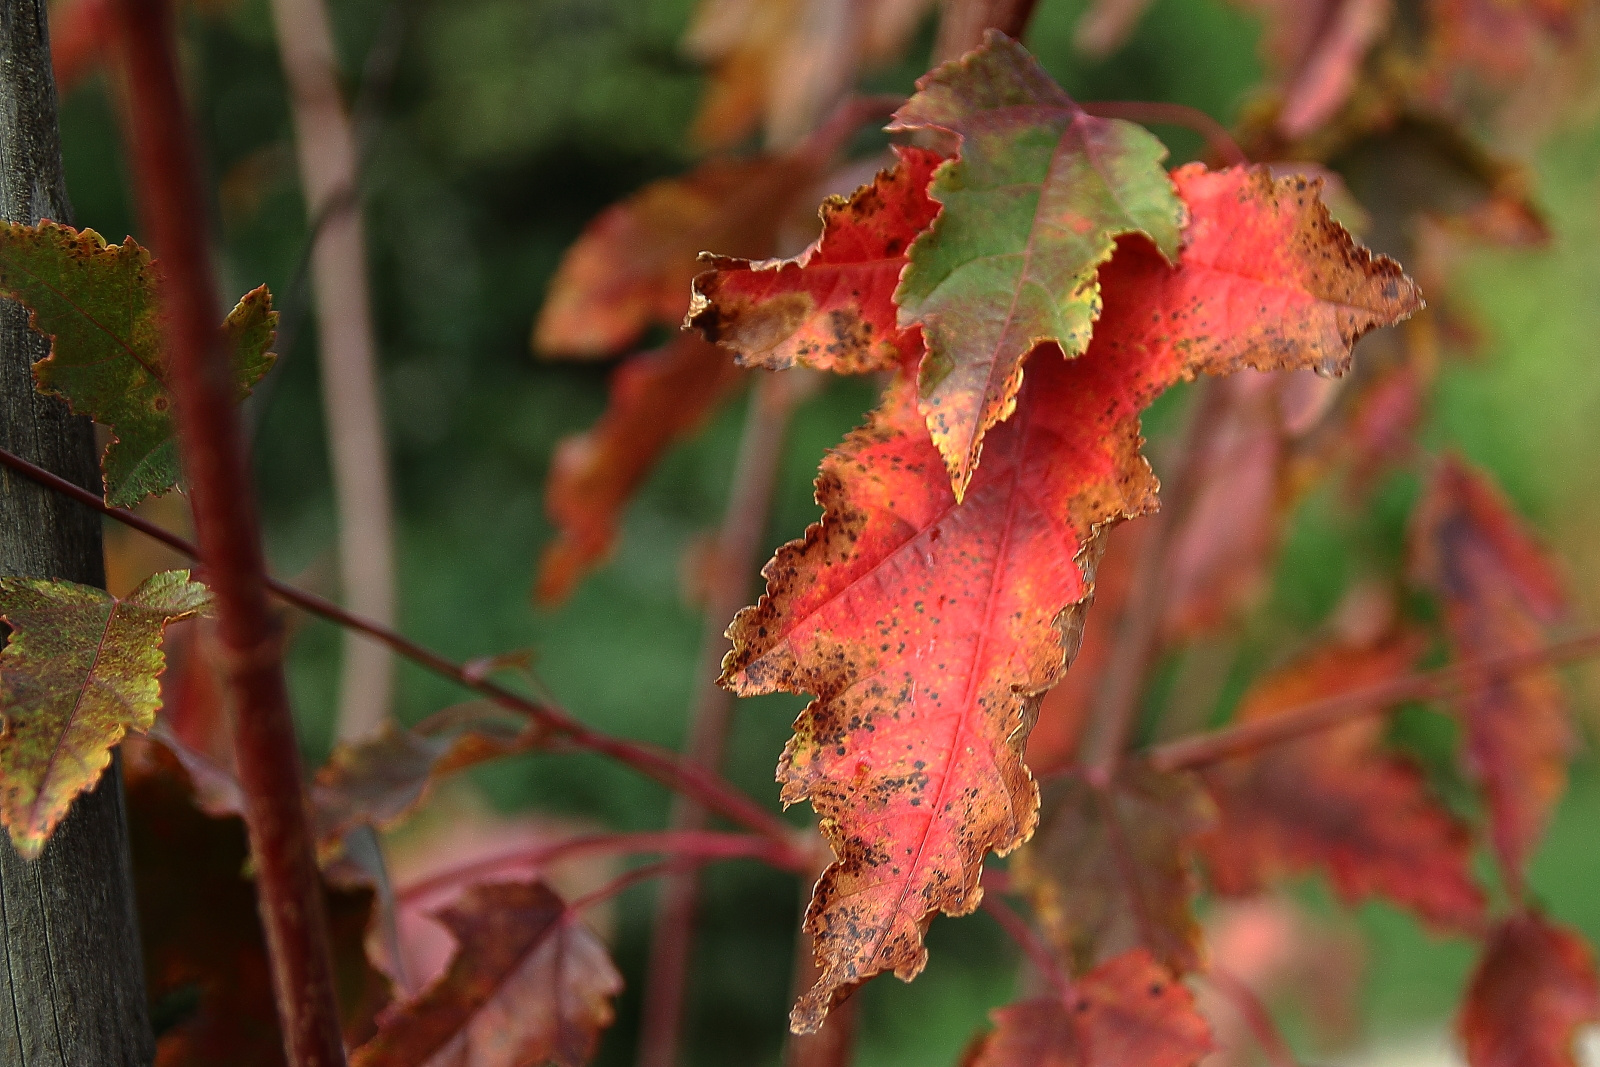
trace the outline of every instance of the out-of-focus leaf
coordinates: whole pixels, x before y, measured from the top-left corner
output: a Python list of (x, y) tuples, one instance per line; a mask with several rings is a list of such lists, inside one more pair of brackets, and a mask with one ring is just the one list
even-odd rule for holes
[(0, 740), (0, 814), (20, 854), (35, 858), (77, 794), (95, 785), (110, 760), (110, 752), (128, 730), (148, 731), (160, 706), (161, 638), (166, 623), (204, 611), (210, 600), (205, 586), (189, 580), (189, 571), (170, 571), (152, 577), (122, 601), (97, 588), (57, 580), (0, 578), (0, 616), (12, 629), (0, 661), (0, 706), (6, 721)]
[(1514, 915), (1496, 926), (1470, 983), (1457, 1025), (1470, 1067), (1576, 1067), (1580, 1063), (1574, 1046), (1579, 1027), (1600, 1022), (1600, 984), (1591, 947), (1576, 932), (1554, 924), (1538, 913)]
[[(1220, 814), (1213, 831), (1200, 839), (1213, 886), (1225, 894), (1253, 894), (1280, 875), (1318, 868), (1325, 870), (1342, 898), (1351, 903), (1378, 895), (1412, 910), (1437, 928), (1473, 930), (1481, 920), (1485, 903), (1471, 873), (1471, 841), (1466, 829), (1431, 797), (1418, 767), (1381, 749), (1382, 722), (1371, 717), (1270, 747), (1255, 755), (1224, 762), (1203, 772)], [(1366, 647), (1337, 644), (1323, 648), (1260, 680), (1245, 698), (1238, 715), (1239, 722), (1259, 722), (1313, 701), (1365, 688), (1409, 673), (1423, 648), (1413, 636), (1400, 636)]]
[(548, 1063), (566, 1067), (580, 1067), (592, 1057), (600, 1034), (613, 1020), (611, 1001), (623, 984), (603, 945), (545, 884), (535, 882), (488, 884), (475, 887), (437, 916), (458, 940), (457, 954), (444, 975), (414, 1000), (396, 1006), (381, 1017), (377, 1034), (352, 1054), (350, 1067), (436, 1067), (469, 1063), (477, 1067), (531, 1067)]
[(1121, 1067), (1135, 1064), (1145, 1067), (1191, 1067), (1213, 1048), (1209, 1027), (1195, 1009), (1193, 996), (1145, 952), (1135, 950), (1105, 962), (1078, 981), (1064, 997), (1043, 997), (1000, 1008), (990, 1014), (996, 1029), (978, 1039), (962, 1059), (962, 1067)]
[(1057, 86), (1021, 45), (991, 30), (983, 47), (920, 78), (917, 93), (896, 112), (890, 130), (936, 130), (960, 138), (960, 157), (937, 170), (928, 194), (943, 207), (930, 228), (914, 242), (895, 297), (902, 327), (921, 326), (927, 348), (920, 371), (919, 406), (948, 467), (959, 502), (977, 466), (985, 433), (1013, 413), (1027, 355), (1038, 344), (1054, 340), (1069, 359), (1085, 352), (1101, 302), (1096, 271), (1112, 254), (1119, 234), (1145, 233), (1169, 260), (1176, 260), (1185, 209), (1162, 165), (1167, 150), (1135, 123), (1090, 117)]
[[(35, 227), (12, 223), (0, 227), (0, 293), (29, 306), (31, 326), (52, 339), (51, 354), (33, 367), (39, 389), (66, 397), (73, 409), (108, 427), (114, 436), (102, 460), (106, 498), (111, 503), (129, 507), (147, 494), (164, 492), (178, 482), (177, 448), (158, 319), (159, 270), (147, 251), (128, 238), (122, 245), (109, 245), (93, 230), (78, 231), (46, 221)], [(265, 286), (247, 293), (223, 323), (232, 348), (238, 400), (270, 369), (275, 356), (269, 351), (278, 319)]]
[(1177, 975), (1199, 968), (1200, 932), (1189, 903), (1197, 888), (1190, 851), (1193, 840), (1210, 826), (1213, 814), (1209, 800), (1193, 778), (1129, 770), (1103, 792), (1078, 777), (1066, 777), (1045, 791), (1038, 831), (1013, 859), (1012, 870), (1057, 949), (1080, 973), (1133, 949), (1143, 949)]
[(781, 690), (815, 693), (779, 766), (785, 803), (810, 799), (838, 858), (819, 881), (806, 921), (823, 974), (790, 1017), (797, 1030), (815, 1029), (832, 1003), (872, 975), (888, 969), (909, 980), (926, 962), (921, 933), (934, 910), (961, 915), (976, 906), (981, 860), (989, 850), (1008, 851), (1026, 838), (1034, 823), (1038, 793), (1020, 757), (1042, 693), (1059, 679), (1078, 637), (1083, 600), (1092, 588), (1096, 533), (1155, 507), (1155, 482), (1139, 451), (1138, 413), (1178, 379), (1240, 368), (1343, 367), (1348, 345), (1367, 328), (1402, 317), (1415, 305), (1414, 289), (1391, 261), (1372, 258), (1328, 218), (1311, 185), (1242, 169), (1210, 174), (1191, 168), (1176, 175), (1193, 211), (1192, 236), (1174, 269), (1142, 237), (1126, 242), (1105, 270), (1105, 310), (1089, 352), (1073, 361), (1046, 347), (1019, 394), (1018, 415), (996, 429), (966, 499), (958, 503), (905, 375), (891, 387), (881, 408), (824, 461), (817, 485), (824, 519), (767, 564), (767, 595), (734, 620), (723, 682), (745, 696)]
[(1330, 6), (1324, 6), (1323, 20), (1317, 35), (1308, 45), (1289, 80), (1278, 122), (1284, 133), (1293, 140), (1308, 135), (1333, 118), (1351, 94), (1367, 54), (1386, 29), (1391, 15), (1391, 0), (1338, 0)]
[(931, 222), (939, 207), (927, 195), (928, 182), (943, 157), (923, 148), (897, 147), (898, 163), (847, 199), (835, 196), (822, 204), (823, 233), (814, 244), (793, 259), (756, 262), (720, 256), (710, 261), (710, 270), (696, 278), (687, 324), (738, 353), (740, 365), (782, 369), (798, 363), (821, 370), (848, 373), (890, 369), (921, 353), (922, 341), (917, 328), (900, 329), (893, 300), (910, 244)]
[[(1439, 462), (1413, 520), (1415, 573), (1440, 598), (1453, 653), (1465, 659), (1530, 649), (1544, 643), (1544, 627), (1562, 619), (1568, 602), (1559, 572), (1538, 542), (1487, 475), (1452, 455)], [(1507, 877), (1515, 887), (1566, 784), (1566, 766), (1573, 743), (1564, 689), (1552, 668), (1499, 677), (1460, 696), (1456, 702), (1465, 726), (1464, 760), (1468, 771), (1484, 790), (1490, 814), (1491, 838)]]
[(607, 410), (592, 428), (563, 440), (557, 450), (546, 487), (546, 507), (558, 530), (557, 538), (545, 551), (539, 566), (536, 595), (541, 604), (555, 604), (566, 598), (582, 577), (610, 553), (624, 507), (669, 447), (698, 428), (743, 376), (727, 351), (686, 332), (658, 350), (629, 358), (613, 373)]
[(828, 161), (802, 149), (786, 156), (765, 156), (746, 160), (712, 159), (685, 175), (654, 182), (597, 216), (567, 253), (550, 287), (533, 336), (534, 349), (543, 355), (588, 358), (610, 356), (635, 344), (652, 324), (677, 328), (688, 309), (693, 278), (703, 269), (696, 256), (707, 249), (757, 259), (771, 255), (789, 204), (817, 180)]

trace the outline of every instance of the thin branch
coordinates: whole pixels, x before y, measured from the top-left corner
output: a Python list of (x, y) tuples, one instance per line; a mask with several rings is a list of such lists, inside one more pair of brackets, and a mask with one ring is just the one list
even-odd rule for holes
[(1055, 993), (1064, 999), (1070, 996), (1071, 982), (1054, 955), (1033, 929), (1019, 914), (996, 895), (985, 894), (981, 906), (1002, 928), (1022, 950), (1040, 976), (1048, 982)]
[[(309, 236), (325, 409), (337, 515), (339, 572), (343, 598), (352, 610), (388, 627), (395, 622), (396, 604), (390, 477), (379, 392), (363, 218), (357, 202), (336, 213), (329, 207), (358, 189), (359, 149), (336, 76), (337, 62), (327, 11), (321, 0), (273, 0), (272, 7), (286, 79), (307, 216), (319, 224)], [(375, 735), (389, 717), (393, 693), (393, 663), (388, 649), (346, 630), (337, 723), (340, 740), (359, 741)]]
[(1600, 630), (1594, 630), (1535, 648), (1460, 661), (1439, 669), (1419, 673), (1292, 708), (1270, 718), (1245, 723), (1155, 746), (1143, 758), (1156, 771), (1167, 772), (1197, 768), (1226, 759), (1247, 755), (1263, 747), (1304, 737), (1409, 701), (1439, 698), (1495, 683), (1508, 676), (1600, 655)]
[(1248, 1027), (1271, 1067), (1299, 1067), (1298, 1061), (1260, 998), (1245, 982), (1226, 971), (1213, 966), (1206, 974), (1206, 978), (1215, 989), (1229, 1001)]
[(1230, 165), (1246, 166), (1251, 162), (1248, 156), (1226, 127), (1211, 116), (1200, 110), (1186, 105), (1158, 102), (1108, 101), (1082, 104), (1083, 110), (1098, 117), (1124, 119), (1145, 124), (1175, 125), (1192, 130), (1203, 138), (1211, 152), (1219, 159)]
[(231, 355), (216, 322), (217, 305), (206, 228), (208, 206), (189, 111), (178, 82), (170, 11), (164, 0), (118, 0), (113, 6), (124, 47), (130, 102), (126, 132), (143, 220), (164, 267), (163, 333), (178, 420), (180, 452), (192, 484), (191, 496), (204, 561), (215, 597), (222, 657), (234, 723), (234, 742), (286, 1056), (292, 1067), (340, 1067), (345, 1063), (319, 872), (310, 831), (297, 746), (283, 670), (281, 629), (267, 601), (264, 557), (245, 442), (237, 416)]
[[(748, 599), (767, 531), (769, 511), (797, 390), (791, 373), (763, 375), (757, 382), (746, 413), (732, 488), (716, 544), (713, 577), (705, 605), (704, 622), (685, 760), (716, 773), (722, 764), (735, 697), (718, 684), (723, 659), (730, 646), (723, 630)], [(643, 1009), (637, 1061), (641, 1067), (670, 1067), (677, 1059), (689, 969), (693, 950), (698, 880), (695, 870), (687, 866), (667, 879), (658, 898)], [(668, 826), (678, 831), (703, 828), (707, 815), (700, 803), (681, 795), (675, 799)]]
[[(692, 794), (714, 812), (787, 848), (800, 848), (796, 831), (718, 776), (686, 764), (666, 750), (595, 731), (552, 704), (537, 702), (506, 688), (389, 629), (354, 614), (322, 598), (269, 577), (265, 578), (266, 589), (286, 602), (343, 627), (359, 630), (390, 647), (395, 653), (506, 708), (526, 715), (570, 746), (613, 758), (672, 790)], [(198, 559), (201, 553), (193, 544), (123, 509), (106, 505), (101, 498), (9, 452), (0, 449), (0, 463), (80, 503), (157, 540), (185, 556)]]
[(1153, 524), (1138, 559), (1127, 609), (1092, 712), (1082, 757), (1089, 783), (1104, 789), (1115, 775), (1133, 729), (1150, 664), (1158, 651), (1159, 634), (1168, 592), (1166, 577), (1172, 546), (1199, 488), (1202, 451), (1226, 409), (1226, 394), (1216, 378), (1205, 379), (1183, 434), (1176, 444), (1176, 470), (1163, 489), (1161, 511), (1140, 521)]
[(634, 885), (669, 872), (674, 866), (673, 861), (664, 861), (637, 868), (624, 873), (604, 886), (570, 903), (568, 907), (570, 912), (575, 913), (612, 898)]
[(603, 833), (573, 837), (561, 841), (472, 861), (401, 888), (396, 894), (397, 903), (406, 903), (462, 883), (485, 880), (507, 869), (548, 866), (579, 854), (610, 853), (661, 853), (691, 861), (755, 859), (782, 870), (806, 873), (812, 868), (810, 859), (775, 849), (772, 842), (759, 836), (698, 831), (670, 831), (630, 833)]

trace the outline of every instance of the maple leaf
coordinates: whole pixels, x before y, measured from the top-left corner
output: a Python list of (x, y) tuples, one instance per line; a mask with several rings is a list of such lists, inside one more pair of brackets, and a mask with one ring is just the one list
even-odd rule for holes
[(931, 226), (913, 242), (896, 296), (901, 327), (921, 326), (927, 346), (920, 373), (920, 406), (961, 500), (977, 465), (984, 434), (1014, 411), (1025, 356), (1040, 342), (1054, 341), (1069, 358), (1085, 351), (1100, 304), (1096, 273), (1122, 234), (1145, 233), (1169, 260), (1175, 260), (1185, 209), (1161, 165), (1167, 151), (1155, 137), (1133, 123), (1090, 116), (1075, 104), (1016, 41), (990, 30), (982, 47), (919, 78), (916, 94), (896, 112), (889, 130), (937, 130), (960, 138), (960, 157), (937, 170), (927, 193), (943, 207)]
[(1120, 1067), (1129, 1063), (1147, 1067), (1190, 1067), (1214, 1048), (1208, 1025), (1195, 1009), (1193, 996), (1146, 953), (1137, 949), (1107, 961), (1079, 979), (1065, 995), (1041, 997), (1000, 1008), (990, 1013), (996, 1029), (978, 1039), (962, 1059), (962, 1067)]
[(1065, 777), (1045, 794), (1038, 832), (1013, 860), (1013, 874), (1032, 902), (1035, 914), (1062, 955), (1081, 971), (1135, 948), (1143, 949), (1176, 974), (1199, 969), (1200, 932), (1189, 904), (1198, 887), (1190, 857), (1191, 842), (1210, 825), (1214, 814), (1208, 800), (1193, 778), (1130, 768), (1102, 792), (1076, 776)]
[(476, 1067), (531, 1067), (549, 1062), (564, 1067), (580, 1067), (592, 1057), (599, 1033), (613, 1021), (612, 999), (623, 985), (602, 944), (543, 882), (491, 884), (476, 886), (436, 916), (457, 938), (458, 950), (446, 973), (413, 1001), (395, 1007), (380, 1020), (378, 1034), (352, 1054), (350, 1067), (436, 1067), (470, 1061)]
[(832, 197), (820, 207), (823, 230), (818, 240), (795, 258), (754, 262), (721, 255), (704, 261), (711, 268), (694, 280), (694, 296), (685, 325), (699, 329), (707, 339), (734, 349), (741, 365), (780, 369), (799, 364), (830, 372), (849, 373), (891, 369), (922, 352), (920, 331), (900, 328), (893, 300), (912, 237), (926, 228), (940, 208), (926, 193), (930, 179), (943, 157), (926, 149), (896, 145), (897, 164), (847, 198)]
[(1496, 926), (1470, 983), (1457, 1025), (1470, 1067), (1576, 1067), (1580, 1061), (1574, 1047), (1578, 1028), (1600, 1021), (1600, 980), (1596, 976), (1593, 952), (1577, 933), (1553, 924), (1536, 912), (1511, 916)]
[(816, 487), (824, 518), (766, 565), (767, 593), (733, 620), (722, 682), (744, 696), (781, 690), (814, 693), (778, 768), (785, 804), (809, 798), (839, 859), (823, 873), (806, 917), (822, 975), (790, 1016), (798, 1031), (817, 1028), (831, 1003), (883, 969), (910, 980), (926, 962), (921, 934), (934, 910), (963, 915), (978, 904), (980, 863), (988, 850), (1007, 852), (1027, 838), (1035, 822), (1038, 792), (1020, 757), (1042, 693), (1058, 680), (1081, 628), (1081, 605), (1093, 582), (1095, 532), (1154, 508), (1156, 484), (1139, 451), (1138, 413), (1169, 385), (1201, 373), (1300, 366), (1341, 367), (1355, 338), (1372, 326), (1402, 318), (1417, 305), (1415, 290), (1394, 263), (1363, 251), (1325, 213), (1313, 184), (1246, 169), (1211, 173), (1192, 166), (1174, 175), (1194, 214), (1183, 256), (1175, 269), (1143, 238), (1130, 238), (1104, 270), (1105, 308), (1090, 352), (1072, 361), (1050, 348), (1036, 358), (1012, 418), (995, 429), (965, 499), (958, 502), (905, 375), (890, 387), (880, 408), (823, 463)]
[(486, 702), (475, 702), (444, 709), (406, 730), (390, 724), (372, 740), (337, 746), (311, 783), (309, 796), (317, 838), (327, 848), (359, 824), (385, 829), (397, 824), (421, 803), (428, 789), (442, 777), (481, 763), (532, 750), (545, 742), (545, 729), (526, 716)]
[[(198, 1067), (225, 1063), (229, 1067), (285, 1067), (284, 1049), (254, 882), (246, 873), (249, 850), (244, 824), (236, 817), (211, 818), (196, 810), (191, 787), (172, 754), (135, 736), (123, 746), (130, 846), (147, 984), (155, 1011), (169, 1015), (157, 1041), (155, 1067)], [(387, 999), (385, 979), (366, 963), (363, 941), (373, 906), (372, 891), (325, 888), (324, 895), (345, 1039), (356, 1043), (372, 1033), (375, 1014)]]
[(149, 730), (160, 703), (158, 678), (164, 665), (160, 644), (165, 624), (205, 610), (210, 595), (204, 586), (189, 580), (189, 571), (170, 571), (150, 578), (124, 600), (98, 589), (59, 580), (0, 577), (0, 616), (12, 629), (0, 661), (0, 707), (5, 713), (5, 730), (0, 742), (0, 815), (21, 855), (36, 858), (77, 794), (95, 785), (110, 760), (110, 751), (129, 729)]
[(793, 153), (745, 160), (712, 159), (682, 176), (655, 181), (597, 216), (568, 251), (552, 281), (533, 336), (534, 349), (542, 354), (593, 358), (613, 354), (636, 342), (650, 325), (678, 326), (687, 310), (692, 280), (701, 269), (696, 258), (703, 249), (717, 248), (734, 255), (758, 258), (771, 255), (788, 205), (816, 181), (826, 160), (804, 148)]
[(546, 486), (546, 509), (558, 531), (556, 540), (546, 548), (539, 566), (536, 596), (546, 606), (564, 601), (581, 578), (611, 551), (624, 508), (668, 448), (700, 426), (743, 376), (725, 351), (691, 334), (680, 334), (663, 348), (629, 358), (612, 375), (607, 410), (590, 429), (563, 439), (557, 449)]
[[(1199, 842), (1215, 887), (1224, 894), (1254, 894), (1275, 876), (1319, 867), (1326, 870), (1340, 896), (1350, 903), (1378, 894), (1410, 909), (1438, 928), (1472, 930), (1480, 922), (1485, 902), (1471, 875), (1471, 840), (1465, 828), (1430, 797), (1423, 774), (1413, 763), (1381, 750), (1382, 721), (1369, 717), (1321, 732), (1313, 737), (1278, 744), (1261, 753), (1202, 771), (1220, 812), (1215, 828)], [(1408, 674), (1424, 646), (1413, 636), (1402, 635), (1367, 647), (1336, 644), (1318, 650), (1260, 680), (1246, 696), (1237, 715), (1240, 722), (1261, 721), (1313, 701), (1363, 689)]]
[[(1413, 518), (1414, 570), (1440, 599), (1453, 653), (1464, 659), (1529, 649), (1544, 643), (1543, 628), (1562, 619), (1568, 605), (1560, 574), (1489, 477), (1452, 455), (1436, 464), (1429, 487)], [(1482, 785), (1489, 809), (1492, 841), (1508, 879), (1515, 885), (1565, 787), (1572, 737), (1564, 693), (1558, 676), (1549, 668), (1494, 679), (1455, 699), (1465, 727), (1464, 760), (1469, 774)]]
[[(101, 460), (108, 503), (130, 507), (145, 495), (164, 492), (179, 482), (175, 427), (158, 322), (160, 271), (148, 252), (130, 238), (120, 245), (109, 245), (93, 230), (78, 231), (46, 221), (35, 227), (12, 223), (0, 226), (0, 294), (20, 301), (30, 308), (30, 326), (52, 339), (52, 353), (33, 367), (39, 389), (65, 397), (74, 411), (110, 428), (113, 438)], [(222, 326), (231, 346), (238, 399), (242, 400), (271, 367), (275, 357), (270, 351), (277, 319), (264, 285), (244, 295)]]

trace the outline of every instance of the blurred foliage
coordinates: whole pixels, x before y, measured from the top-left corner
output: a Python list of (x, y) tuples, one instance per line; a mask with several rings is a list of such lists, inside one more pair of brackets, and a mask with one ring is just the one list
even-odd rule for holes
[[(744, 405), (727, 407), (696, 440), (670, 455), (631, 510), (617, 556), (557, 612), (536, 612), (527, 595), (536, 553), (549, 538), (541, 492), (555, 441), (590, 424), (601, 409), (608, 365), (536, 364), (527, 334), (559, 255), (593, 214), (650, 179), (682, 170), (702, 78), (678, 49), (692, 0), (333, 0), (346, 84), (369, 122), (364, 193), (398, 503), (404, 631), (458, 658), (532, 647), (538, 679), (568, 708), (594, 725), (672, 746), (682, 739), (701, 621), (680, 591), (683, 551), (720, 518)], [(1592, 368), (1600, 321), (1600, 135), (1563, 133), (1534, 162), (1557, 239), (1548, 251), (1475, 255), (1460, 288), (1492, 333), (1481, 361), (1448, 367), (1428, 431), (1429, 444), (1453, 445), (1493, 471), (1568, 560), (1589, 617), (1600, 609), (1600, 467), (1583, 460), (1600, 448), (1600, 376)], [(328, 588), (335, 532), (312, 332), (303, 319), (305, 218), (295, 179), (288, 112), (265, 0), (240, 0), (187, 17), (186, 62), (218, 190), (216, 213), (226, 293), (267, 282), (287, 311), (278, 369), (253, 402), (257, 469), (275, 572)], [(1231, 122), (1260, 73), (1253, 19), (1218, 0), (1158, 0), (1129, 44), (1102, 62), (1078, 58), (1070, 40), (1083, 0), (1044, 0), (1028, 42), (1052, 74), (1080, 100), (1173, 100)], [(781, 1043), (800, 890), (788, 877), (739, 863), (709, 873), (687, 1063), (775, 1063)], [(1359, 513), (1334, 491), (1311, 495), (1295, 517), (1269, 601), (1232, 664), (1219, 707), (1320, 623), (1350, 582), (1394, 566), (1416, 482), (1397, 476)], [(1014, 985), (1015, 955), (986, 917), (933, 923), (929, 971), (911, 987), (884, 979), (864, 989), (860, 1063), (873, 1067), (947, 1062)], [(1371, 940), (1370, 1020), (1379, 1033), (1435, 1023), (1455, 1004), (1472, 953), (1467, 943), (1435, 943), (1396, 911), (1374, 904), (1361, 917)], [(662, 826), (667, 797), (627, 772), (587, 756), (538, 756), (491, 769), (479, 781), (498, 805), (573, 813), (628, 830)], [(109, 79), (97, 76), (62, 101), (66, 170), (78, 222), (112, 236), (134, 233)], [(1600, 854), (1589, 845), (1600, 814), (1600, 780), (1586, 757), (1534, 871), (1533, 886), (1557, 916), (1600, 941)], [(868, 383), (837, 380), (797, 414), (768, 541), (796, 537), (817, 514), (809, 492), (818, 459), (873, 402)], [(331, 740), (339, 641), (327, 625), (308, 624), (292, 649), (291, 682), (308, 760), (319, 761)], [(776, 797), (771, 772), (799, 703), (776, 697), (741, 703), (728, 774), (764, 801)], [(648, 888), (620, 902), (616, 957), (630, 984), (599, 1062), (629, 1061), (652, 903)], [(448, 684), (403, 665), (399, 713), (408, 723), (459, 698)], [(869, 77), (868, 89), (904, 92), (927, 62), (931, 25), (903, 64)], [(1436, 717), (1420, 710), (1399, 723), (1437, 751)], [(1200, 147), (1189, 132), (1157, 128), (1181, 161)], [(1173, 420), (1165, 407), (1150, 418), (1152, 438)], [(1580, 701), (1580, 717), (1593, 724), (1594, 699)]]

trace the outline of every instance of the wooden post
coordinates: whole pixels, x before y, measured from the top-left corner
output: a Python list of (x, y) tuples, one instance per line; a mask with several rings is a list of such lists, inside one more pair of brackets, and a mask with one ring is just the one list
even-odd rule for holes
[[(147, 1067), (153, 1057), (131, 876), (119, 763), (115, 761), (97, 788), (79, 798), (36, 862), (24, 861), (0, 834), (0, 1063), (17, 1067)], [(6, 220), (32, 223), (44, 218), (71, 222), (63, 178), (44, 0), (0, 0), (0, 212)], [(0, 301), (0, 445), (88, 488), (100, 489), (92, 426), (87, 419), (72, 416), (63, 402), (34, 392), (30, 366), (49, 352), (46, 340), (28, 329), (26, 309), (12, 301)], [(63, 578), (86, 584), (104, 585), (99, 517), (89, 511), (6, 470), (0, 473), (0, 573)]]

